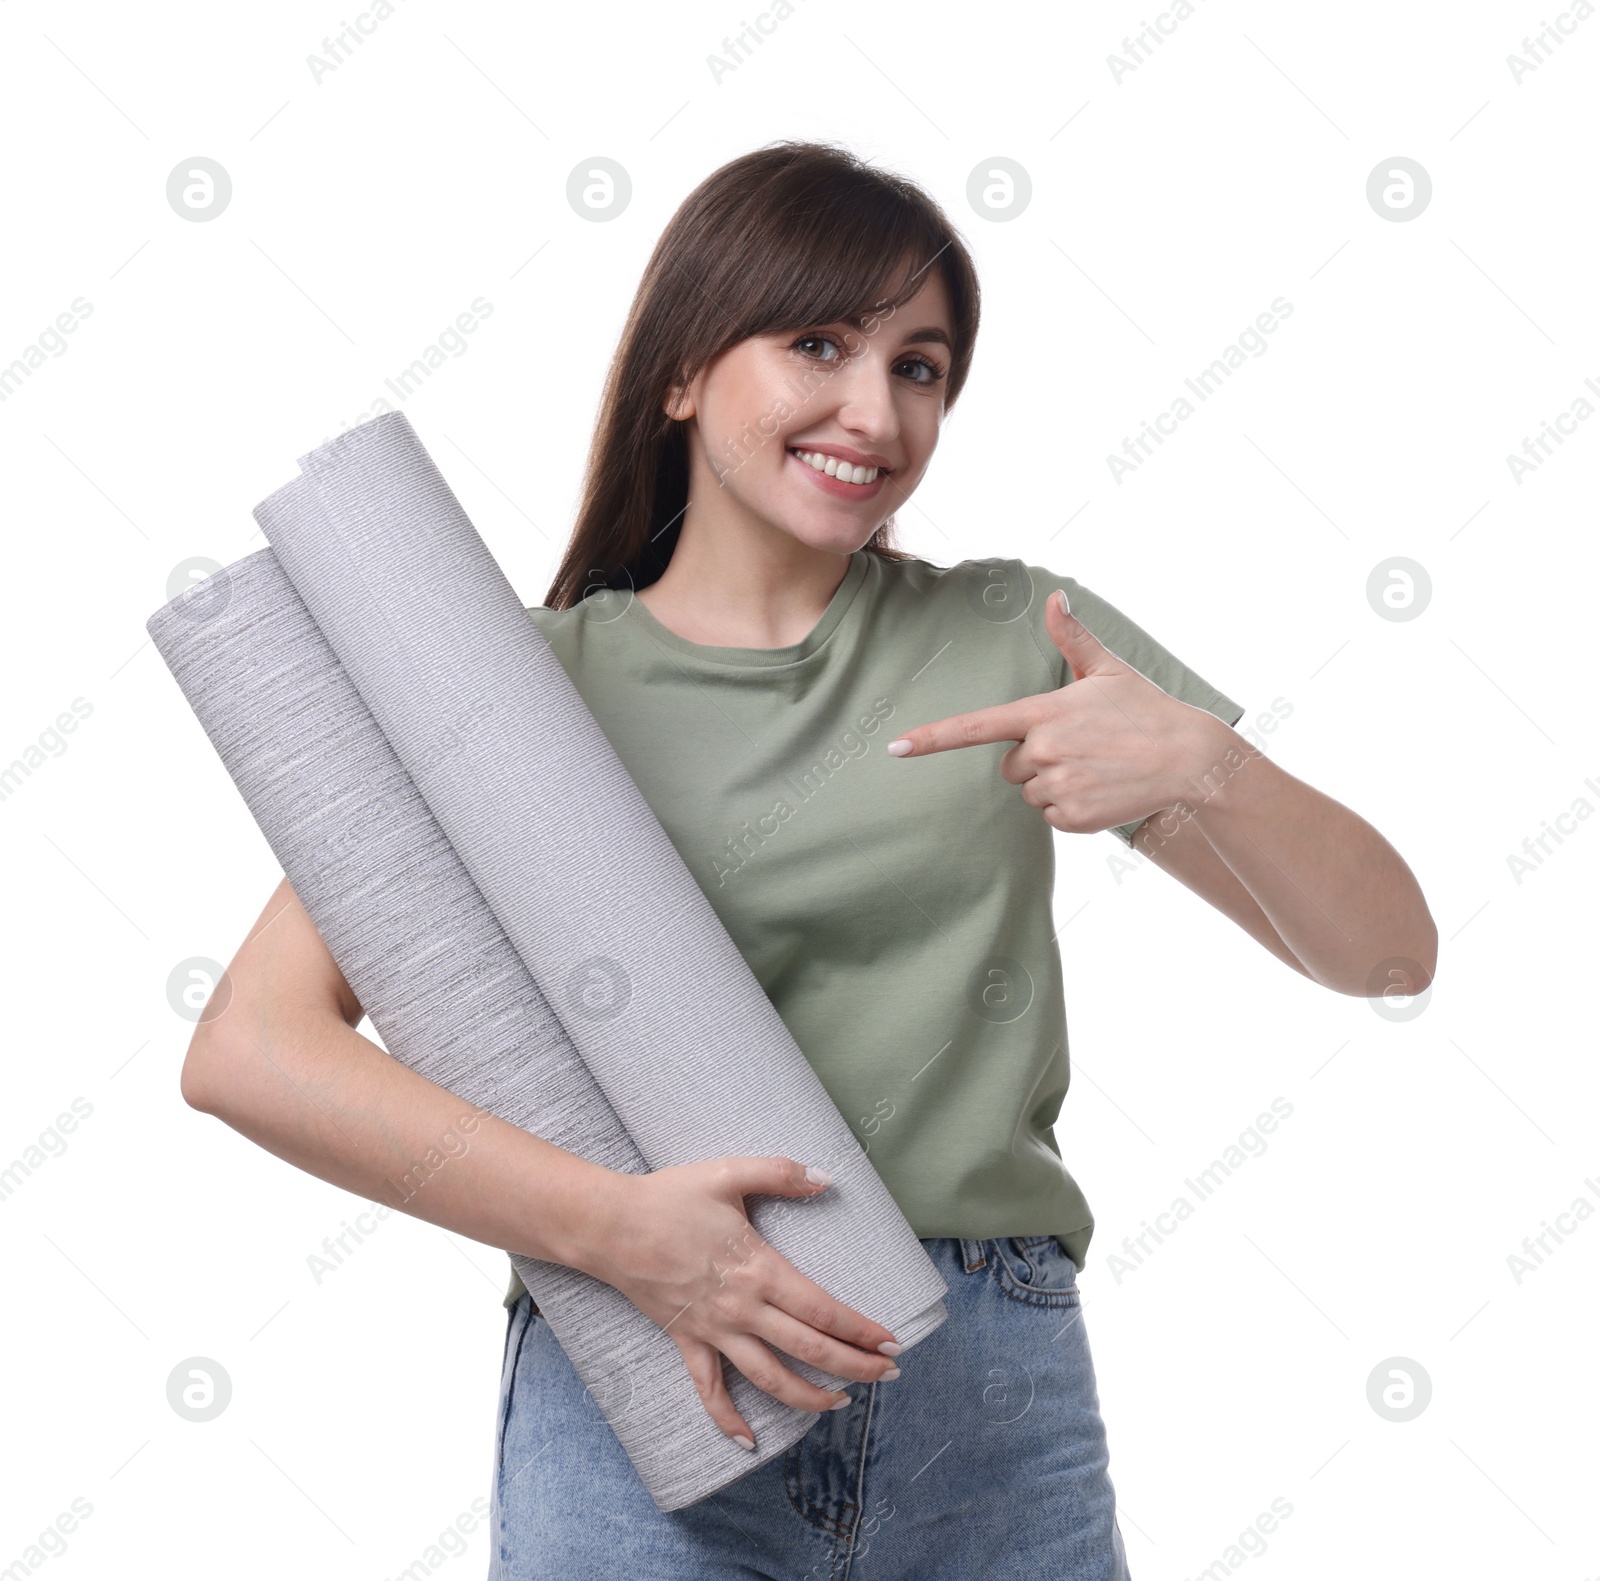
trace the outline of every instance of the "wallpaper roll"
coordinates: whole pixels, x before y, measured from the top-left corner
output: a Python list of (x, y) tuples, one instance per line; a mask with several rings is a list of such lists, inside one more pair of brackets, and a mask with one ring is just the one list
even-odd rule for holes
[[(392, 1056), (469, 1103), (609, 1168), (641, 1174), (647, 1167), (270, 550), (265, 548), (218, 572), (154, 614), (147, 628), (297, 894)], [(661, 1510), (675, 1510), (705, 1497), (788, 1449), (817, 1418), (776, 1401), (723, 1361), (730, 1396), (755, 1431), (755, 1454), (733, 1445), (709, 1419), (672, 1338), (613, 1287), (564, 1265), (514, 1256), (511, 1261)], [(425, 1189), (426, 1166), (396, 1185), (403, 1194)], [(438, 1138), (443, 1164), (471, 1135)]]
[[(255, 515), (297, 591), (650, 1169), (732, 1154), (785, 1155), (829, 1169), (835, 1185), (813, 1199), (749, 1198), (751, 1222), (784, 1257), (841, 1301), (886, 1325), (908, 1347), (944, 1321), (944, 1281), (570, 679), (402, 413), (389, 411), (301, 457), (301, 475), (256, 507)], [(794, 1358), (792, 1369), (827, 1388), (844, 1381)]]

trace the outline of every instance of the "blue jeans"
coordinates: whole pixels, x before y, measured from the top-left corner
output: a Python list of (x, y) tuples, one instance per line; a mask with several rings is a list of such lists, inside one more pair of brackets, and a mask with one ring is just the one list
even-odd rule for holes
[(902, 1377), (882, 1384), (848, 1384), (852, 1406), (822, 1413), (803, 1439), (738, 1481), (680, 1511), (661, 1513), (526, 1292), (510, 1312), (501, 1391), (492, 1526), (492, 1580), (626, 1578), (630, 1581), (935, 1581), (939, 1578), (1049, 1578), (1053, 1581), (1127, 1581), (1128, 1571), (1108, 1468), (1108, 1449), (1073, 1264), (1053, 1235), (986, 1239), (934, 1238), (921, 1242), (950, 1286), (947, 1321), (899, 1359)]

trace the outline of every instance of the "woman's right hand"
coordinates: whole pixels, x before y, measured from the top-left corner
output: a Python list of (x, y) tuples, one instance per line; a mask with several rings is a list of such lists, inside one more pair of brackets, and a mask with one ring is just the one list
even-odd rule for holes
[(820, 1184), (808, 1178), (806, 1165), (782, 1156), (728, 1156), (636, 1175), (614, 1172), (576, 1266), (617, 1288), (675, 1340), (708, 1415), (727, 1436), (753, 1450), (752, 1430), (737, 1411), (724, 1383), (720, 1355), (766, 1393), (800, 1410), (824, 1411), (844, 1404), (850, 1396), (819, 1388), (781, 1364), (763, 1339), (792, 1357), (842, 1377), (869, 1383), (899, 1375), (892, 1358), (900, 1350), (890, 1330), (830, 1296), (764, 1240), (744, 1212), (745, 1195), (813, 1196), (828, 1188), (829, 1178), (819, 1170)]

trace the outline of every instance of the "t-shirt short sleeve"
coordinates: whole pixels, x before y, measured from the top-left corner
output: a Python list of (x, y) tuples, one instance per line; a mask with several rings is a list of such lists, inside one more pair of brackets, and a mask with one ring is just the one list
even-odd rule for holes
[[(1053, 667), (1061, 687), (1073, 679), (1066, 658), (1054, 646), (1043, 626), (1043, 603), (1058, 587), (1065, 590), (1072, 613), (1116, 656), (1176, 699), (1212, 713), (1231, 727), (1241, 718), (1245, 709), (1176, 656), (1112, 603), (1071, 577), (1017, 561), (1020, 576), (1031, 589), (1028, 624), (1046, 662)], [(1129, 847), (1144, 819), (1111, 829)]]

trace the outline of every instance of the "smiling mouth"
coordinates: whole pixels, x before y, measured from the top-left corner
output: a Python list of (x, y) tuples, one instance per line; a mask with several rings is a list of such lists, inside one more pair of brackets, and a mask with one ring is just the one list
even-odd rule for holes
[(829, 455), (791, 447), (790, 453), (814, 469), (839, 481), (860, 486), (868, 485), (889, 474), (889, 470), (875, 467), (857, 466)]

